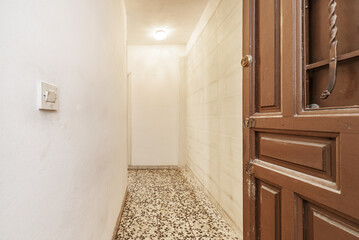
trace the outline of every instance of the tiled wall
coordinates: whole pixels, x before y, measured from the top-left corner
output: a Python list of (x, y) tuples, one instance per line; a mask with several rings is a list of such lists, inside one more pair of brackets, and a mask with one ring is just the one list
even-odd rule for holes
[(186, 123), (187, 127), (186, 136), (187, 166), (191, 169), (212, 196), (237, 226), (238, 230), (242, 231), (242, 136), (242, 70), (240, 64), (242, 53), (242, 0), (222, 0), (218, 7), (194, 45), (189, 51), (186, 61)]

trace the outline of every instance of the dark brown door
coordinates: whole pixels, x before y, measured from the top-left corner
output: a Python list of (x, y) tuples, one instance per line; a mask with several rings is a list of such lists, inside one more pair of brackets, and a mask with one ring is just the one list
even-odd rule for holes
[(242, 64), (250, 66), (243, 69), (244, 79), (244, 225), (244, 239), (281, 240), (350, 240), (359, 239), (359, 4), (359, 0), (244, 0), (244, 44), (243, 52), (254, 57), (251, 65), (250, 59)]

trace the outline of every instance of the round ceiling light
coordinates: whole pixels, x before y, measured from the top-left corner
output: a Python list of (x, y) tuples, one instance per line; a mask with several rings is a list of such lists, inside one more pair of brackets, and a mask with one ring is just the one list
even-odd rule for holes
[(161, 29), (159, 30), (158, 30), (154, 32), (154, 36), (156, 40), (163, 40), (167, 38), (167, 32), (165, 30)]

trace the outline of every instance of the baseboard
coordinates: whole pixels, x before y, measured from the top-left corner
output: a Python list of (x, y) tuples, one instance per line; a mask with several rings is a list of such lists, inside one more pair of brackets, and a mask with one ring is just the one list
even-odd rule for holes
[(119, 226), (121, 220), (125, 205), (128, 194), (128, 188), (127, 186), (125, 192), (121, 207), (119, 215), (117, 220), (116, 225), (114, 229), (112, 240), (115, 240), (117, 235), (117, 233)]
[(173, 165), (168, 165), (152, 166), (144, 166), (146, 165), (140, 166), (137, 165), (133, 166), (135, 165), (130, 165), (129, 167), (128, 165), (128, 170), (143, 170), (150, 169), (148, 170), (165, 169), (179, 169), (183, 168), (183, 166)]
[(243, 235), (239, 228), (235, 223), (233, 220), (226, 212), (217, 201), (211, 194), (199, 179), (194, 173), (187, 165), (185, 168), (194, 178), (196, 182), (201, 189), (205, 194), (206, 196), (212, 203), (217, 209), (228, 224), (236, 233), (239, 237), (242, 237)]

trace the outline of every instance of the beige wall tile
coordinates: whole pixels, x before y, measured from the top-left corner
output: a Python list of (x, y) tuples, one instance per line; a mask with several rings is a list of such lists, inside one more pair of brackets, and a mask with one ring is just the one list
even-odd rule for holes
[[(222, 24), (225, 19), (229, 16), (231, 12), (235, 7), (237, 5), (242, 5), (242, 1), (234, 0), (222, 0), (222, 1), (218, 7), (216, 12), (215, 13), (217, 20), (218, 27)], [(242, 15), (238, 16), (241, 17), (241, 16)]]
[(222, 0), (216, 11), (210, 19), (204, 30), (188, 53), (186, 60), (186, 123), (187, 166), (191, 169), (207, 190), (216, 200), (237, 226), (241, 233), (243, 228), (242, 208), (243, 206), (242, 193), (242, 70), (240, 64), (242, 53), (242, 1), (234, 0)]
[(231, 9), (226, 9), (226, 11), (229, 11), (229, 15), (224, 19), (223, 18), (223, 22), (217, 22), (221, 25), (219, 25), (220, 31), (217, 32), (217, 37), (218, 43), (222, 42), (225, 37), (229, 34), (233, 32), (234, 30), (239, 29), (239, 25), (240, 27), (242, 23), (242, 4), (238, 4)]

